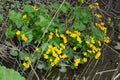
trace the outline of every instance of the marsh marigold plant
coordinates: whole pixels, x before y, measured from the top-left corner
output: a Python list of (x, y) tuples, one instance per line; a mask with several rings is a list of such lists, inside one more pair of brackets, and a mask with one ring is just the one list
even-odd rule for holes
[[(95, 24), (92, 20), (91, 10), (95, 10), (100, 9), (98, 1), (92, 4), (91, 4), (87, 7), (82, 8), (82, 7), (77, 6), (73, 7), (67, 2), (62, 5), (63, 7), (56, 6), (54, 5), (56, 4), (61, 5), (58, 3), (54, 3), (50, 5), (49, 6), (49, 10), (47, 9), (43, 6), (24, 5), (23, 8), (23, 12), (17, 12), (13, 10), (11, 11), (9, 17), (10, 21), (10, 24), (6, 30), (6, 33), (5, 33), (8, 38), (15, 39), (19, 39), (16, 42), (18, 46), (19, 51), (19, 55), (15, 55), (19, 57), (23, 67), (27, 69), (32, 65), (32, 66), (37, 68), (47, 70), (45, 69), (53, 67), (57, 66), (66, 68), (69, 67), (73, 69), (77, 68), (81, 65), (87, 63), (91, 58), (98, 59), (99, 59), (102, 54), (101, 51), (102, 43), (109, 43), (110, 39), (107, 35), (107, 27), (104, 25), (106, 24), (102, 19), (102, 15), (98, 12), (93, 15), (96, 20)], [(63, 19), (63, 21), (59, 18), (61, 13), (65, 16), (69, 14), (69, 17)], [(55, 10), (59, 9), (59, 14), (55, 13), (51, 13), (55, 8)], [(84, 4), (84, 0), (78, 0), (79, 3), (80, 1), (83, 5)], [(110, 23), (112, 19), (108, 18), (108, 23)], [(43, 67), (39, 66), (41, 65), (45, 67)], [(57, 16), (55, 15), (53, 14), (57, 14)], [(89, 26), (86, 25), (88, 24)]]

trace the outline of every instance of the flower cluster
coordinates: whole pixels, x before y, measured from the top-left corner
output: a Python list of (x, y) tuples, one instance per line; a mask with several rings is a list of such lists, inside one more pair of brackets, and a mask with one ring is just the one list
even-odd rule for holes
[(104, 37), (104, 42), (109, 43), (110, 43), (110, 38), (107, 36)]
[(30, 57), (25, 56), (24, 60), (23, 65), (25, 68), (29, 68), (32, 62), (31, 61)]
[(94, 3), (89, 5), (89, 8), (92, 9), (100, 9), (99, 4), (100, 3), (96, 2)]
[(21, 36), (21, 39), (26, 42), (28, 41), (28, 39), (25, 34), (21, 34), (21, 31), (19, 30), (17, 30), (16, 33), (17, 36)]
[(63, 40), (63, 42), (65, 45), (68, 41), (67, 42), (67, 38), (64, 34), (60, 34), (60, 36)]
[(104, 22), (99, 22), (101, 23), (95, 23), (96, 26), (106, 34), (107, 30), (108, 29), (104, 26)]
[[(95, 41), (93, 37), (90, 37), (90, 41), (86, 41), (86, 43), (89, 47), (89, 49), (85, 52), (83, 52), (83, 54), (85, 57), (89, 57), (87, 56), (91, 54), (95, 55), (95, 59), (98, 59), (100, 57), (101, 53), (101, 48), (100, 50), (101, 45), (101, 41)], [(96, 45), (97, 44), (99, 45)], [(98, 47), (97, 48), (97, 46), (98, 46)]]
[[(104, 32), (104, 42), (109, 43), (110, 42), (110, 38), (106, 35), (107, 33), (107, 27), (105, 27), (105, 24), (102, 20), (102, 15), (98, 13), (93, 14), (95, 15), (95, 17), (99, 20), (95, 22), (95, 26), (99, 28), (100, 30)], [(90, 8), (94, 8), (98, 7), (97, 9), (99, 9), (99, 5), (99, 3), (97, 2), (93, 4), (90, 4), (89, 6)], [(109, 18), (108, 16), (108, 24), (110, 24), (111, 20), (110, 16)], [(97, 7), (95, 7), (95, 6), (96, 6)]]
[(46, 51), (44, 55), (44, 59), (47, 59), (50, 63), (51, 66), (53, 66), (57, 64), (61, 59), (63, 59), (67, 58), (67, 54), (63, 53), (64, 48), (65, 50), (65, 45), (62, 43), (60, 43), (59, 49), (58, 47), (54, 47), (51, 45), (49, 45), (47, 50)]
[(74, 60), (74, 66), (77, 67), (78, 66), (80, 62), (80, 58), (78, 58)]
[(82, 43), (82, 38), (81, 40), (80, 35), (81, 33), (77, 30), (76, 30), (73, 32), (72, 32), (68, 30), (66, 30), (66, 34), (67, 34), (71, 37), (76, 39), (79, 43)]

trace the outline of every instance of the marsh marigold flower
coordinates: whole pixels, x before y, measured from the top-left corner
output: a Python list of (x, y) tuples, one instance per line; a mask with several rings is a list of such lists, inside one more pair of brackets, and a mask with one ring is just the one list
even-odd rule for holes
[(101, 56), (101, 52), (97, 52), (95, 56), (95, 59), (97, 59)]
[(52, 39), (53, 37), (53, 32), (50, 32), (49, 37), (49, 39)]
[(25, 35), (26, 34), (22, 34), (21, 36), (22, 40), (26, 42), (28, 39)]
[(16, 32), (16, 36), (17, 34), (19, 36), (21, 33), (20, 29), (19, 31), (18, 29)]
[(29, 68), (32, 62), (31, 61), (30, 57), (25, 57), (24, 60), (23, 65), (25, 68)]
[(110, 42), (110, 38), (107, 36), (105, 37), (104, 38), (104, 42), (109, 43)]
[(35, 6), (32, 6), (32, 8), (36, 11), (39, 9)]
[(25, 14), (21, 17), (24, 19), (28, 18), (27, 17), (27, 15)]
[(37, 52), (39, 52), (39, 48), (36, 47), (35, 50)]
[(75, 47), (73, 47), (73, 49), (75, 52), (77, 48)]
[(99, 19), (103, 18), (102, 17), (102, 15), (100, 14), (95, 14), (95, 16)]
[(78, 66), (80, 62), (80, 58), (78, 58), (74, 60), (74, 66), (78, 67), (76, 66)]
[(109, 18), (108, 16), (108, 24), (110, 24), (111, 20), (110, 16)]
[(84, 57), (83, 60), (84, 63), (87, 62), (87, 58)]

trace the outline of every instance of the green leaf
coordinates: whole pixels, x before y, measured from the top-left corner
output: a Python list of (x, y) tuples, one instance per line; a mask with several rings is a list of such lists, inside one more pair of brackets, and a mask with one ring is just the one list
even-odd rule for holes
[(60, 62), (59, 65), (62, 66), (68, 66), (68, 65), (62, 62)]
[(9, 15), (10, 20), (12, 20), (17, 26), (17, 28), (20, 28), (23, 24), (22, 14), (18, 12), (16, 12), (13, 10), (11, 11), (10, 12), (10, 17)]
[(61, 72), (66, 72), (67, 70), (65, 66), (62, 66), (61, 69), (58, 70)]
[(10, 52), (11, 55), (14, 56), (18, 56), (18, 52), (15, 50), (11, 49)]
[(73, 25), (76, 30), (82, 31), (86, 29), (86, 26), (82, 23), (75, 22), (74, 25)]
[(118, 36), (118, 39), (120, 39), (120, 33)]
[(120, 43), (118, 41), (117, 44), (115, 47), (115, 49), (120, 49)]
[(5, 33), (6, 37), (11, 38), (13, 38), (15, 34), (15, 31), (12, 30), (12, 25), (11, 25), (6, 29)]
[(23, 6), (24, 8), (24, 12), (29, 12), (27, 13), (31, 12), (35, 12), (35, 9), (34, 11), (31, 5), (25, 5)]
[(2, 66), (0, 66), (0, 80), (25, 80), (25, 78), (20, 75), (19, 72), (16, 71), (12, 69), (7, 69), (6, 67)]
[(104, 40), (104, 32), (98, 29), (97, 27), (93, 26), (89, 28), (91, 32), (91, 35), (95, 37), (94, 38), (98, 39), (102, 41)]
[(43, 64), (40, 64), (36, 67), (39, 69), (43, 69), (45, 66), (45, 64), (41, 63)]
[(0, 21), (4, 20), (3, 19), (3, 15), (1, 13), (0, 15)]
[(51, 3), (50, 8), (59, 8), (60, 4), (57, 2), (56, 2), (52, 4)]
[(33, 39), (32, 30), (28, 30), (25, 34), (27, 35), (28, 39), (27, 43), (28, 42), (31, 42)]

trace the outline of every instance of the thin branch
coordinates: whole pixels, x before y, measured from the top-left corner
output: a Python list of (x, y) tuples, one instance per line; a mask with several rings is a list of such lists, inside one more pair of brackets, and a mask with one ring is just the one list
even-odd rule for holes
[(113, 69), (111, 70), (107, 70), (95, 73), (97, 74), (95, 75), (100, 74), (101, 74), (109, 72), (117, 71), (117, 69)]
[(120, 76), (120, 72), (118, 75), (117, 74), (113, 80), (115, 80)]
[(40, 80), (37, 73), (36, 72), (33, 68), (32, 64), (31, 67), (31, 68), (35, 75), (37, 79), (38, 80)]

